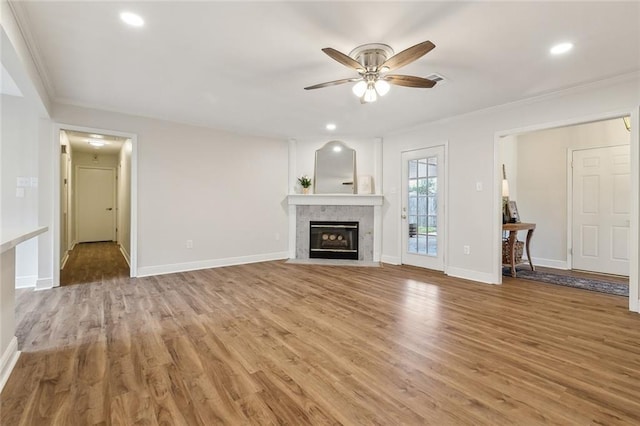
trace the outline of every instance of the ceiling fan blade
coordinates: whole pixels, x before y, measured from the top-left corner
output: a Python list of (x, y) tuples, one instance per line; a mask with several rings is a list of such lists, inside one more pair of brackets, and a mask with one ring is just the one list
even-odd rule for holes
[(361, 73), (366, 71), (362, 65), (358, 62), (352, 58), (332, 48), (323, 48), (322, 51), (333, 59), (342, 64)]
[(398, 75), (386, 75), (383, 79), (391, 84), (408, 87), (419, 88), (432, 88), (436, 83), (436, 81), (431, 80), (424, 78), (414, 76)]
[(327, 82), (303, 88), (306, 90), (310, 90), (332, 86), (346, 83), (359, 81), (363, 79), (361, 78), (347, 78), (349, 79), (344, 79)]
[(429, 41), (425, 41), (409, 48), (393, 56), (384, 62), (378, 69), (387, 68), (390, 70), (396, 69), (406, 65), (416, 60), (435, 48), (435, 45)]

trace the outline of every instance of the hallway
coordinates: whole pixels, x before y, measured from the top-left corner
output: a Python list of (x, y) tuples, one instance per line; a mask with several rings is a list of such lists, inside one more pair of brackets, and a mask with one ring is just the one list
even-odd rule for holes
[(111, 242), (97, 242), (95, 243), (85, 243), (77, 244), (71, 252), (68, 260), (60, 275), (61, 286), (99, 282), (119, 278), (125, 278), (129, 277), (129, 267), (120, 251), (117, 243)]

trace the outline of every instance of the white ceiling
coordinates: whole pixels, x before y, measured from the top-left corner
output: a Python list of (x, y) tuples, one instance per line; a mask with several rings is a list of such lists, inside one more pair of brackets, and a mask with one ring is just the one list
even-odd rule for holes
[[(246, 133), (283, 138), (304, 138), (326, 136), (325, 123), (337, 123), (336, 135), (379, 136), (420, 123), (509, 102), (640, 70), (640, 2), (256, 2), (30, 2), (21, 2), (15, 9), (33, 44), (54, 99), (64, 102)], [(348, 84), (310, 91), (302, 90), (309, 85), (356, 75), (320, 51), (328, 46), (348, 54), (355, 46), (376, 41), (391, 45), (396, 52), (429, 39), (437, 46), (432, 52), (396, 72), (424, 77), (437, 72), (449, 81), (432, 89), (416, 89), (393, 86), (389, 94), (374, 104), (361, 105)], [(147, 21), (142, 29), (127, 27), (117, 17), (122, 10), (137, 12)], [(553, 44), (568, 40), (576, 44), (572, 52), (558, 58), (547, 53)]]
[[(83, 152), (104, 155), (118, 155), (126, 138), (100, 134), (96, 136), (96, 134), (92, 134), (76, 131), (64, 130), (66, 132), (71, 146), (72, 152)], [(104, 142), (106, 145), (99, 147), (93, 146), (89, 144), (89, 140), (98, 140)]]

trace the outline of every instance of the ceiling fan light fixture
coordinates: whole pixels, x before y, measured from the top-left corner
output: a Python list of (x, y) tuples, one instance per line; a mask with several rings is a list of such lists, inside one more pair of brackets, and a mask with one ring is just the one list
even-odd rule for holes
[(365, 94), (364, 95), (364, 102), (369, 103), (375, 102), (377, 99), (377, 94), (375, 88), (373, 84), (371, 84), (366, 90)]
[(352, 90), (355, 95), (360, 98), (364, 95), (367, 89), (367, 83), (364, 81), (359, 81), (353, 86)]
[(375, 82), (375, 90), (377, 91), (378, 95), (382, 96), (386, 95), (389, 91), (390, 89), (390, 85), (387, 81), (380, 79)]

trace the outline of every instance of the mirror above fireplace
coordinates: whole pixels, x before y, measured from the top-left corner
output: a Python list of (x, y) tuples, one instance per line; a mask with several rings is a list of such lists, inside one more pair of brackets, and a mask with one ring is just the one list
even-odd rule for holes
[(314, 193), (319, 194), (354, 194), (356, 186), (356, 152), (341, 141), (330, 141), (324, 145), (321, 149), (316, 150), (315, 157), (315, 166)]

